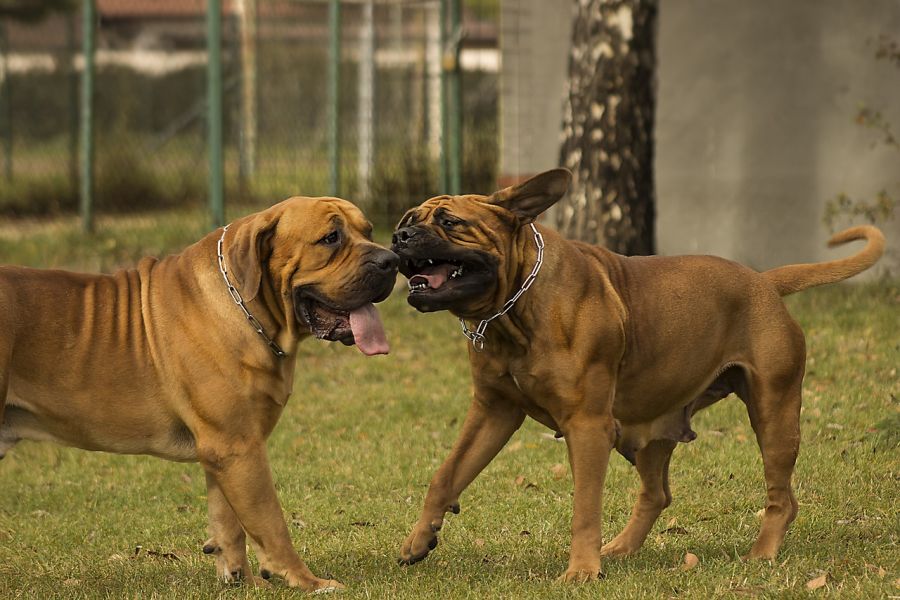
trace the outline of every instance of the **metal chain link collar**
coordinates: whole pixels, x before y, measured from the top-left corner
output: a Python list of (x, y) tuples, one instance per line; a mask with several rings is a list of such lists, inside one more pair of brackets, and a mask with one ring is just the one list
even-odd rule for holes
[(489, 323), (495, 319), (506, 314), (515, 304), (520, 297), (530, 288), (537, 276), (541, 268), (543, 261), (543, 255), (545, 246), (543, 238), (532, 222), (531, 227), (534, 234), (534, 239), (537, 250), (537, 257), (533, 268), (531, 272), (515, 295), (507, 301), (499, 312), (487, 319), (482, 320), (478, 325), (474, 331), (470, 330), (463, 318), (459, 318), (463, 333), (471, 342), (475, 351), (480, 352), (483, 350), (485, 341), (485, 331)]
[(261, 324), (252, 313), (248, 310), (242, 297), (237, 288), (233, 285), (229, 279), (223, 253), (224, 238), (230, 224), (224, 226), (222, 234), (217, 244), (217, 248), (218, 266), (232, 299), (244, 314), (247, 320), (265, 342), (274, 355), (279, 358), (286, 358), (286, 354), (275, 341), (270, 338), (265, 332)]

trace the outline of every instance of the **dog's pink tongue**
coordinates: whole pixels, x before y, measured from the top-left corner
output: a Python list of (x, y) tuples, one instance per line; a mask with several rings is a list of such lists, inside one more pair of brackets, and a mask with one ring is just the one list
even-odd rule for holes
[(448, 280), (450, 271), (451, 265), (447, 264), (443, 264), (435, 266), (429, 267), (417, 275), (426, 279), (430, 288), (435, 289), (439, 288)]
[(356, 345), (362, 353), (368, 356), (380, 354), (388, 354), (389, 346), (378, 311), (372, 303), (368, 303), (350, 313), (350, 324)]

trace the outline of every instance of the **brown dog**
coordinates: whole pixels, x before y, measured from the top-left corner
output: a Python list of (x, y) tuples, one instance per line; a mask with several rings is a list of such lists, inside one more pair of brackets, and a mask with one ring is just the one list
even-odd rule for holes
[(207, 474), (210, 539), (203, 552), (216, 554), (217, 574), (227, 580), (252, 577), (246, 554), (245, 531), (258, 551), (263, 576), (280, 575), (290, 585), (312, 590), (340, 587), (338, 582), (316, 578), (295, 552), (280, 508), (267, 459), (265, 443), (293, 389), (296, 343), (309, 335), (356, 345), (366, 354), (386, 353), (388, 345), (373, 303), (388, 297), (396, 277), (398, 257), (370, 241), (371, 226), (355, 206), (341, 199), (296, 197), (213, 232), (177, 256), (142, 260), (136, 268), (106, 276), (0, 266), (0, 457), (20, 439), (45, 440), (86, 449), (131, 454), (149, 454), (176, 461), (199, 461)]
[[(854, 227), (831, 238), (832, 245), (865, 238), (868, 245), (854, 257), (818, 264), (787, 266), (760, 273), (727, 260), (706, 256), (626, 258), (599, 247), (566, 240), (532, 221), (566, 192), (571, 174), (559, 168), (488, 196), (439, 196), (407, 212), (394, 235), (392, 248), (401, 258), (400, 272), (409, 278), (409, 303), (421, 311), (448, 310), (460, 317), (470, 344), (469, 355), (474, 382), (474, 398), (456, 444), (431, 481), (420, 518), (401, 548), (401, 563), (419, 562), (435, 547), (446, 510), (457, 512), (459, 496), (529, 416), (556, 431), (567, 443), (575, 490), (570, 561), (561, 579), (580, 581), (599, 577), (602, 557), (637, 552), (662, 509), (669, 504), (668, 463), (676, 443), (694, 440), (690, 417), (734, 391), (745, 402), (763, 457), (768, 496), (760, 532), (748, 557), (774, 558), (798, 509), (790, 483), (799, 444), (800, 393), (805, 361), (804, 337), (780, 297), (813, 286), (843, 280), (870, 267), (883, 254), (884, 238), (875, 227)], [(601, 494), (610, 451), (614, 447), (636, 465), (643, 485), (626, 528), (606, 545), (601, 544)]]

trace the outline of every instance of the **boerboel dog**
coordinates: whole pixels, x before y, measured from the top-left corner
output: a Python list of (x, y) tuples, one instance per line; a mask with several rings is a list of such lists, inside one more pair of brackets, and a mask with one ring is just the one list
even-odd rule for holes
[(398, 257), (371, 241), (371, 225), (354, 205), (342, 199), (295, 197), (213, 232), (176, 256), (142, 259), (137, 267), (105, 276), (5, 266), (0, 271), (0, 455), (20, 440), (44, 440), (85, 449), (128, 454), (148, 454), (175, 461), (200, 462), (207, 478), (210, 539), (203, 551), (215, 555), (218, 576), (228, 580), (253, 578), (247, 559), (245, 532), (259, 555), (262, 576), (279, 575), (287, 584), (311, 591), (341, 587), (338, 582), (315, 577), (295, 551), (280, 507), (267, 458), (266, 443), (292, 391), (297, 343), (310, 336), (355, 345), (367, 355), (388, 352), (387, 340), (374, 304), (389, 296), (396, 278)]
[[(865, 249), (849, 258), (822, 263), (785, 266), (761, 273), (722, 258), (709, 256), (625, 257), (596, 246), (568, 240), (533, 220), (565, 194), (572, 175), (559, 168), (490, 195), (437, 196), (406, 212), (394, 234), (392, 249), (401, 257), (400, 272), (409, 279), (409, 303), (421, 312), (448, 310), (459, 318), (467, 338), (475, 394), (457, 441), (431, 481), (421, 515), (401, 549), (401, 564), (419, 562), (435, 547), (445, 512), (458, 510), (458, 497), (522, 424), (526, 414), (564, 437), (575, 484), (570, 560), (561, 581), (584, 581), (601, 576), (601, 557), (633, 554), (639, 549), (662, 509), (670, 503), (668, 464), (676, 443), (694, 440), (690, 417), (733, 392), (745, 402), (762, 454), (768, 496), (759, 534), (748, 555), (753, 558), (774, 558), (798, 509), (790, 483), (798, 450), (801, 389), (805, 359), (805, 338), (780, 298), (809, 287), (843, 280), (872, 266), (883, 252), (884, 238), (874, 226), (854, 227), (832, 237), (831, 246), (865, 238)], [(601, 541), (601, 493), (612, 447), (637, 466), (642, 486), (625, 530), (604, 545)]]

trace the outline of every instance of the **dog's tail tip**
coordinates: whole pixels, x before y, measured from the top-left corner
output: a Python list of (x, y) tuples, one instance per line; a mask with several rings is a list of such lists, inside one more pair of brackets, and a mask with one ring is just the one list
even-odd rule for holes
[(831, 248), (853, 241), (860, 240), (866, 240), (871, 244), (873, 243), (883, 249), (885, 242), (884, 234), (878, 228), (871, 225), (862, 225), (849, 228), (834, 234), (829, 240), (827, 246)]
[(866, 245), (860, 251), (849, 257), (821, 263), (788, 265), (764, 272), (764, 274), (775, 286), (780, 295), (785, 296), (812, 287), (841, 281), (853, 276), (873, 266), (885, 251), (885, 239), (883, 233), (877, 228), (871, 225), (862, 225), (846, 229), (833, 235), (828, 242), (828, 247), (833, 247), (857, 240), (866, 240)]

